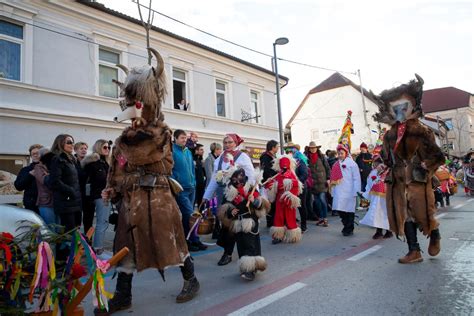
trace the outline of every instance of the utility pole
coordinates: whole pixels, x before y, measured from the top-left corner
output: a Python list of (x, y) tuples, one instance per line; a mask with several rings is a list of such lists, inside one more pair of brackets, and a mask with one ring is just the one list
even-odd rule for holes
[(365, 102), (364, 93), (361, 76), (360, 69), (358, 69), (357, 72), (359, 79), (360, 87), (360, 91), (362, 99), (362, 103), (364, 119), (365, 125), (367, 129), (369, 139), (370, 143), (372, 143), (370, 126), (368, 122), (367, 115), (367, 111)]

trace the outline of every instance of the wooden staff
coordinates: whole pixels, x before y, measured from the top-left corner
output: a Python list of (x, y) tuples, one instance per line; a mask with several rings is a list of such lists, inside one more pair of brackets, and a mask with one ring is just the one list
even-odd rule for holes
[[(248, 197), (249, 197), (254, 194), (255, 191), (262, 177), (263, 172), (261, 171), (260, 171), (256, 178), (255, 183), (255, 185), (254, 185), (252, 190)], [(250, 204), (250, 200), (248, 199), (246, 206), (248, 208)]]
[[(74, 315), (73, 313), (76, 308), (88, 294), (92, 287), (93, 279), (93, 275), (91, 275), (87, 281), (82, 287), (80, 291), (78, 292), (76, 296), (67, 306), (65, 315)], [(129, 253), (129, 249), (125, 246), (108, 261), (110, 265), (109, 269), (117, 264)]]

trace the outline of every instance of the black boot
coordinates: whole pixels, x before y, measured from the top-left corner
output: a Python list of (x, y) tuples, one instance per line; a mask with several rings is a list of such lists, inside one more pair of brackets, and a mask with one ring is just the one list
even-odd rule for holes
[(343, 236), (349, 236), (353, 235), (354, 225), (354, 220), (355, 214), (353, 213), (348, 212), (344, 212), (345, 214), (345, 223), (343, 231), (342, 230)]
[(184, 281), (183, 287), (180, 293), (176, 298), (176, 303), (183, 303), (192, 300), (197, 294), (200, 288), (200, 284), (194, 274), (194, 264), (189, 256), (184, 262), (184, 266), (180, 267)]
[(340, 211), (338, 212), (340, 219), (341, 217), (341, 222), (343, 225), (343, 229), (340, 231), (344, 234), (346, 232), (347, 228), (346, 229), (347, 225), (347, 213), (342, 211)]
[(399, 263), (407, 264), (408, 263), (414, 263), (423, 261), (419, 244), (417, 240), (417, 228), (416, 223), (412, 222), (405, 222), (404, 229), (409, 251), (405, 256), (399, 259)]
[(122, 310), (127, 309), (131, 307), (132, 298), (131, 291), (132, 284), (133, 274), (128, 274), (123, 272), (119, 272), (118, 275), (115, 293), (112, 299), (108, 301), (109, 311), (103, 310), (99, 310), (98, 308), (94, 309), (94, 315), (109, 315), (115, 312)]
[(380, 239), (384, 237), (383, 234), (383, 230), (381, 228), (377, 228), (376, 231), (376, 232), (372, 237), (372, 239)]

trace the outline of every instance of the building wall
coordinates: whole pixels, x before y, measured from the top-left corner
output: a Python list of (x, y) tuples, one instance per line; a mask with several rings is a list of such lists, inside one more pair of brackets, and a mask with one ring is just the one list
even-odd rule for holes
[(454, 148), (449, 150), (449, 153), (458, 156), (464, 155), (474, 149), (474, 126), (473, 128), (474, 120), (474, 99), (471, 95), (470, 102), (470, 106), (446, 111), (432, 112), (425, 115), (435, 118), (438, 116), (444, 120), (451, 120), (452, 129), (448, 133), (448, 141)]
[(370, 129), (377, 130), (377, 123), (372, 119), (372, 115), (377, 112), (377, 106), (365, 96), (365, 99), (369, 129), (365, 125), (361, 96), (360, 92), (350, 86), (343, 87), (324, 91), (309, 95), (301, 109), (291, 124), (291, 133), (293, 142), (299, 144), (303, 147), (311, 141), (315, 141), (317, 144), (322, 146), (322, 150), (335, 149), (347, 114), (348, 109), (352, 111), (352, 120), (354, 127), (354, 133), (351, 137), (352, 145), (352, 152), (358, 152), (360, 143), (363, 142), (374, 145), (378, 137), (376, 133), (370, 131)]
[[(13, 155), (19, 156), (26, 155), (29, 144), (40, 143), (50, 147), (55, 136), (61, 133), (70, 133), (78, 141), (85, 141), (92, 145), (95, 140), (101, 138), (115, 139), (126, 124), (113, 124), (112, 119), (120, 110), (117, 99), (99, 96), (98, 91), (99, 76), (98, 65), (99, 46), (120, 52), (120, 63), (129, 67), (146, 65), (145, 35), (143, 27), (74, 2), (20, 2), (6, 1), (1, 3), (0, 17), (24, 24), (24, 42), (22, 54), (22, 81), (0, 80), (0, 156)], [(165, 120), (173, 129), (179, 128), (198, 133), (207, 150), (211, 142), (220, 142), (225, 134), (230, 132), (240, 134), (246, 141), (247, 146), (263, 148), (268, 140), (278, 138), (274, 77), (269, 74), (187, 43), (157, 32), (151, 32), (151, 46), (157, 49), (163, 56), (169, 84), (168, 93), (163, 109)], [(173, 66), (187, 72), (188, 98), (191, 106), (189, 113), (173, 109), (172, 92), (172, 72)], [(259, 124), (241, 122), (241, 108), (250, 111), (250, 90), (258, 91), (262, 118)], [(228, 82), (227, 117), (223, 118), (216, 115), (216, 79)], [(119, 80), (123, 80), (125, 75), (119, 70)], [(63, 35), (49, 31), (44, 28), (67, 34)]]

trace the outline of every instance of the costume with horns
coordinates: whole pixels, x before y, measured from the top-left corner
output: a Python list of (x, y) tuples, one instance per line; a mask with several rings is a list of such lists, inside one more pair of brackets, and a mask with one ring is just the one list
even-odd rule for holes
[[(244, 279), (252, 280), (257, 271), (264, 271), (266, 268), (266, 261), (261, 255), (261, 250), (259, 230), (259, 219), (265, 217), (270, 208), (270, 203), (265, 198), (261, 197), (258, 191), (254, 190), (253, 184), (249, 182), (244, 169), (238, 168), (232, 168), (232, 175), (228, 178), (224, 193), (224, 200), (219, 210), (219, 218), (222, 222), (223, 226), (235, 235), (240, 262), (239, 266), (241, 275)], [(249, 201), (249, 196), (253, 196), (254, 202)], [(237, 214), (232, 214), (232, 210), (237, 210)]]
[(300, 241), (302, 237), (301, 229), (297, 226), (296, 217), (296, 209), (300, 206), (301, 202), (298, 196), (302, 193), (303, 185), (298, 179), (295, 173), (296, 163), (294, 159), (288, 155), (283, 155), (276, 158), (272, 168), (279, 173), (265, 183), (265, 185), (270, 202), (275, 201), (276, 206), (273, 226), (271, 228), (271, 234), (274, 241), (282, 241), (292, 243)]
[(400, 259), (399, 263), (409, 263), (422, 261), (419, 245), (417, 241), (417, 227), (430, 239), (428, 253), (433, 256), (437, 255), (440, 250), (440, 236), (438, 228), (439, 224), (434, 216), (436, 211), (434, 195), (431, 185), (431, 179), (435, 170), (444, 162), (444, 156), (441, 150), (437, 145), (432, 131), (420, 123), (419, 118), (423, 116), (421, 103), (423, 90), (423, 79), (415, 74), (417, 80), (413, 80), (408, 83), (395, 88), (383, 91), (379, 96), (372, 95), (377, 102), (380, 111), (373, 116), (376, 121), (392, 126), (385, 134), (383, 144), (383, 157), (385, 164), (391, 169), (386, 178), (386, 192), (388, 215), (391, 230), (398, 236), (406, 236), (409, 252), (406, 256)]
[(149, 48), (157, 60), (156, 68), (148, 65), (140, 68), (134, 68), (129, 71), (125, 66), (119, 66), (128, 74), (124, 83), (115, 82), (120, 86), (122, 100), (120, 104), (123, 111), (115, 120), (132, 119), (132, 126), (126, 128), (116, 140), (112, 155), (112, 160), (106, 188), (103, 195), (111, 198), (112, 202), (120, 204), (117, 227), (114, 243), (114, 251), (126, 246), (131, 250), (118, 266), (118, 280), (114, 297), (109, 304), (109, 313), (131, 306), (131, 284), (134, 270), (141, 271), (148, 268), (157, 268), (163, 276), (165, 268), (180, 265), (185, 285), (175, 301), (182, 302), (192, 299), (197, 293), (199, 284), (194, 274), (194, 266), (188, 251), (181, 221), (181, 215), (172, 191), (180, 187), (170, 179), (173, 165), (171, 135), (171, 130), (164, 122), (161, 106), (166, 92), (166, 80), (164, 72), (164, 61), (156, 50)]

